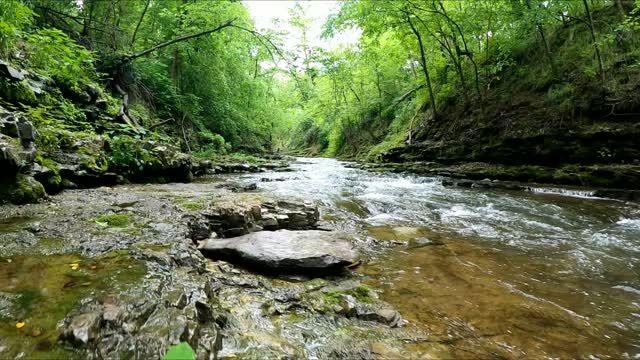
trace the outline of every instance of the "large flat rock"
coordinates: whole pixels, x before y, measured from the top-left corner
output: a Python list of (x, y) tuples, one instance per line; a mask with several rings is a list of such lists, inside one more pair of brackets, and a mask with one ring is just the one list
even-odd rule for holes
[(356, 264), (358, 260), (358, 255), (349, 242), (345, 239), (345, 235), (340, 233), (314, 230), (298, 231), (281, 230), (277, 231), (261, 231), (242, 236), (229, 239), (210, 239), (200, 245), (200, 249), (205, 256), (244, 264), (273, 271), (292, 272), (320, 272), (335, 271)]

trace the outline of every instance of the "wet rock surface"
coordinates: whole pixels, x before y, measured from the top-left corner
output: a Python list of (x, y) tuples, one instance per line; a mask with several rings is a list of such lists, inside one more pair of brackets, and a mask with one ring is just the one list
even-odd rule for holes
[(250, 234), (227, 240), (211, 239), (201, 244), (199, 248), (205, 255), (220, 259), (235, 260), (255, 267), (277, 272), (289, 272), (316, 273), (337, 271), (356, 264), (358, 260), (358, 255), (349, 242), (343, 239), (345, 235), (334, 232), (328, 232), (315, 230), (303, 231), (277, 230), (272, 232), (264, 231)]
[[(313, 231), (319, 220), (318, 208), (313, 203), (256, 192), (236, 192), (217, 186), (216, 180), (198, 183), (143, 186), (137, 185), (66, 190), (43, 203), (23, 206), (0, 206), (0, 287), (0, 357), (113, 358), (160, 358), (170, 346), (186, 341), (194, 348), (198, 359), (219, 358), (350, 358), (355, 352), (370, 355), (368, 337), (375, 336), (390, 348), (399, 348), (401, 338), (407, 337), (400, 316), (372, 292), (354, 298), (354, 311), (346, 311), (338, 305), (337, 297), (361, 293), (357, 279), (349, 272), (320, 279), (309, 275), (277, 277), (260, 275), (226, 262), (207, 260), (197, 248), (196, 240), (216, 238), (220, 241), (232, 241), (239, 238), (223, 238), (238, 235), (279, 234), (264, 229), (309, 229), (297, 231), (322, 235), (331, 233)], [(14, 325), (20, 322), (25, 324), (19, 329)]]

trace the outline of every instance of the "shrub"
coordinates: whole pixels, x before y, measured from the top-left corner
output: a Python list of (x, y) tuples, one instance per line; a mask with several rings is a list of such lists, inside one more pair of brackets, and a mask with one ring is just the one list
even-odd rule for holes
[(0, 1), (0, 57), (7, 59), (13, 56), (22, 37), (24, 36), (23, 29), (32, 22), (34, 14), (33, 11), (19, 1)]

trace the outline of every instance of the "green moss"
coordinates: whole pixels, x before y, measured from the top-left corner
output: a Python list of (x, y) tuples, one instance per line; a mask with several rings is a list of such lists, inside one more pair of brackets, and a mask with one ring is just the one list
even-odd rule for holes
[(370, 303), (374, 300), (371, 295), (371, 290), (365, 285), (361, 284), (351, 289), (345, 290), (332, 290), (324, 293), (323, 300), (324, 298), (325, 305), (336, 305), (340, 303), (342, 296), (346, 295), (350, 295), (354, 297), (358, 302), (366, 303)]
[(205, 208), (205, 204), (198, 202), (191, 202), (189, 203), (185, 203), (181, 205), (184, 208), (190, 210), (198, 210), (203, 209)]
[(104, 223), (112, 227), (125, 227), (129, 225), (131, 221), (132, 214), (125, 213), (123, 214), (114, 214), (104, 215), (99, 217), (94, 220), (99, 223)]
[(22, 174), (18, 174), (14, 177), (9, 179), (0, 180), (0, 202), (8, 202), (16, 204), (21, 204), (34, 203), (46, 196), (45, 190), (42, 184), (31, 177)]
[(145, 249), (154, 251), (159, 252), (163, 252), (171, 248), (171, 246), (167, 244), (163, 245), (149, 244), (142, 244), (136, 246), (141, 249)]
[(326, 304), (331, 305), (336, 305), (340, 303), (342, 292), (338, 290), (335, 290), (331, 291), (325, 292), (323, 297)]
[(59, 170), (55, 161), (43, 157), (39, 155), (36, 158), (36, 162), (42, 166), (48, 168), (52, 173), (48, 178), (44, 179), (40, 179), (43, 183), (43, 185), (48, 194), (55, 193), (61, 190), (62, 186), (62, 179), (59, 173)]
[(121, 232), (136, 236), (140, 236), (142, 235), (142, 231), (140, 229), (136, 228), (128, 228), (121, 231)]
[[(95, 140), (97, 135), (90, 132), (82, 131), (72, 131), (66, 128), (66, 124), (56, 121), (46, 120), (45, 123), (38, 126), (38, 133), (39, 135), (36, 139), (36, 144), (40, 153), (45, 157), (51, 156), (61, 149), (70, 149), (80, 140), (88, 141)], [(100, 154), (100, 150), (95, 150), (89, 151), (82, 147), (77, 152), (84, 154), (88, 154), (94, 157)]]
[(34, 92), (29, 86), (25, 80), (18, 82), (11, 82), (5, 79), (0, 79), (0, 98), (13, 103), (19, 103), (28, 105), (32, 105), (36, 104), (38, 100)]
[(82, 156), (80, 162), (81, 166), (86, 169), (103, 173), (107, 171), (109, 167), (108, 159), (104, 153), (102, 148), (98, 146), (83, 146), (78, 149), (77, 153)]
[(350, 290), (350, 292), (358, 301), (362, 302), (369, 303), (372, 301), (371, 292), (369, 288), (365, 285), (359, 285), (354, 288), (355, 289)]
[(121, 249), (119, 250), (115, 250), (108, 253), (104, 255), (104, 258), (108, 259), (125, 258), (129, 257), (131, 254), (131, 250)]

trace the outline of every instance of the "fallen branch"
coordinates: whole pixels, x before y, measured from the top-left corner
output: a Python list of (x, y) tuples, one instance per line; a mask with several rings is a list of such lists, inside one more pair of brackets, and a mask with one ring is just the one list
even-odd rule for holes
[(158, 127), (160, 127), (169, 123), (174, 122), (174, 119), (168, 119), (152, 125), (148, 128), (148, 130), (152, 130)]
[(426, 85), (422, 84), (410, 90), (401, 96), (394, 104), (394, 106), (398, 105), (401, 102), (405, 100), (411, 96), (416, 92), (421, 89)]

